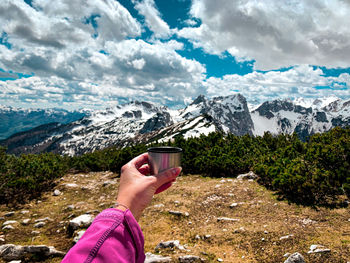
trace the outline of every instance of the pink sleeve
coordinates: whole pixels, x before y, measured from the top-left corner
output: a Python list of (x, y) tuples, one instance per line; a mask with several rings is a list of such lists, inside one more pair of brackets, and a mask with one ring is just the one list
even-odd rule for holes
[(72, 247), (62, 261), (64, 263), (70, 262), (99, 263), (105, 262), (138, 263), (143, 263), (145, 259), (144, 248), (144, 240), (142, 232), (139, 225), (129, 210), (123, 211), (115, 209), (106, 209), (98, 215), (79, 241)]

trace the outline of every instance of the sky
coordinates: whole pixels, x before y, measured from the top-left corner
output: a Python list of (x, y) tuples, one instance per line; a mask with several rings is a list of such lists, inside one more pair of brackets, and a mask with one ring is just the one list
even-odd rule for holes
[(257, 104), (267, 100), (304, 98), (311, 99), (334, 96), (344, 99), (350, 99), (350, 0), (274, 0), (268, 1), (246, 0), (61, 0), (0, 0), (0, 106), (47, 108), (56, 107), (69, 109), (90, 108), (101, 109), (135, 100), (147, 101), (175, 108), (184, 107), (200, 94), (210, 97), (225, 96), (241, 93), (249, 103)]

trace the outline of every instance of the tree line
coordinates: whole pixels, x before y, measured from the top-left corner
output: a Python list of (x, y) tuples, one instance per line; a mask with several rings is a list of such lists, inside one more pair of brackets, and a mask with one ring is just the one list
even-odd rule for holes
[(165, 145), (181, 147), (183, 149), (182, 164), (184, 174), (201, 174), (212, 177), (236, 177), (238, 174), (253, 171), (259, 176), (258, 182), (268, 188), (276, 192), (279, 197), (298, 204), (314, 206), (335, 206), (343, 204), (345, 199), (350, 197), (350, 128), (341, 128), (337, 127), (328, 132), (311, 136), (306, 142), (302, 142), (296, 134), (274, 136), (269, 133), (256, 137), (247, 135), (237, 136), (231, 134), (225, 135), (217, 132), (193, 138), (185, 139), (181, 136), (177, 136), (171, 141), (164, 143), (154, 143), (150, 145), (141, 144), (130, 147), (122, 148), (113, 147), (79, 156), (71, 157), (48, 153), (35, 155), (31, 154), (18, 156), (6, 154), (6, 149), (0, 147), (0, 203), (11, 204), (23, 203), (33, 198), (37, 198), (45, 191), (54, 187), (54, 180), (68, 172), (111, 171), (118, 173), (122, 165), (141, 153), (146, 152), (148, 147), (153, 146)]

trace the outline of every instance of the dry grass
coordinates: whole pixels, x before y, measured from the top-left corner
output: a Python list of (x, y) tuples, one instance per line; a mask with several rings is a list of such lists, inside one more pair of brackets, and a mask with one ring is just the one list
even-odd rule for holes
[[(170, 190), (156, 196), (151, 206), (147, 208), (140, 222), (145, 238), (145, 251), (154, 252), (154, 248), (160, 241), (177, 240), (186, 247), (187, 251), (173, 250), (162, 251), (162, 255), (169, 255), (176, 261), (179, 255), (191, 254), (199, 256), (210, 262), (217, 262), (217, 258), (221, 258), (226, 262), (283, 262), (285, 253), (299, 252), (304, 255), (306, 262), (346, 262), (350, 260), (350, 216), (349, 209), (337, 209), (331, 210), (322, 208), (317, 211), (311, 208), (299, 206), (282, 201), (277, 201), (273, 193), (254, 182), (242, 181), (234, 179), (217, 179), (207, 178), (196, 175), (181, 176)], [(114, 203), (118, 181), (113, 173), (90, 173), (88, 174), (69, 174), (58, 181), (57, 187), (64, 193), (60, 196), (54, 196), (50, 193), (45, 194), (39, 203), (34, 201), (19, 209), (14, 216), (8, 219), (21, 221), (25, 218), (34, 218), (28, 226), (17, 225), (15, 230), (4, 233), (6, 242), (23, 245), (32, 244), (41, 244), (52, 245), (60, 250), (67, 251), (72, 244), (65, 231), (69, 218), (93, 210), (104, 210)], [(319, 255), (306, 254), (311, 244), (321, 244), (331, 249), (331, 253)], [(44, 227), (39, 229), (33, 228), (34, 219), (48, 217), (54, 219)], [(168, 210), (176, 210), (190, 213), (190, 217), (180, 217), (169, 214)], [(217, 222), (217, 218), (222, 216), (239, 219), (239, 222)], [(80, 186), (76, 188), (68, 188), (63, 185), (67, 183), (75, 183)], [(212, 235), (207, 239), (196, 239), (196, 235)], [(115, 183), (103, 187), (103, 181), (111, 180)], [(1, 205), (0, 210), (0, 216), (9, 209)], [(76, 207), (73, 211), (67, 211), (66, 207), (72, 204)], [(280, 240), (281, 236), (293, 235), (290, 239)], [(60, 262), (59, 258), (46, 260), (46, 262)], [(29, 214), (21, 215), (20, 210), (30, 210)], [(40, 230), (40, 235), (31, 234), (32, 230)], [(229, 208), (233, 202), (239, 203), (235, 208)], [(157, 207), (157, 205), (162, 203), (165, 207)], [(98, 211), (91, 211), (96, 215)]]

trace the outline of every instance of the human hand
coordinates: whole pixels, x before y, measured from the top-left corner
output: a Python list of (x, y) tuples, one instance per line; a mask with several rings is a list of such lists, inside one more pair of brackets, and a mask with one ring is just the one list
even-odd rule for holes
[(171, 168), (156, 175), (145, 176), (149, 173), (148, 158), (148, 153), (144, 153), (136, 157), (122, 167), (118, 195), (117, 202), (128, 207), (136, 219), (137, 220), (139, 219), (143, 211), (151, 202), (154, 194), (160, 193), (170, 187), (180, 173), (181, 171), (181, 167)]

